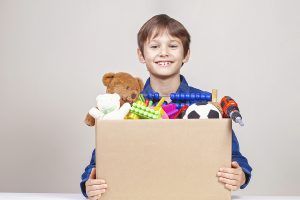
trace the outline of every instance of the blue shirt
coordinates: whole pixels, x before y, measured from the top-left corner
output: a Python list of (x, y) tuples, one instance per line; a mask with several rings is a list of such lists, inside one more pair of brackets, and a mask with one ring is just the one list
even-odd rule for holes
[[(232, 161), (236, 161), (240, 166), (243, 170), (246, 176), (246, 183), (239, 188), (243, 189), (247, 186), (249, 182), (251, 177), (251, 173), (252, 169), (248, 163), (247, 159), (241, 154), (238, 141), (234, 131), (232, 131)], [(87, 197), (87, 195), (85, 189), (85, 183), (88, 179), (92, 170), (93, 167), (94, 169), (96, 164), (95, 161), (96, 161), (95, 154), (95, 150), (93, 150), (92, 155), (92, 157), (89, 165), (85, 168), (85, 172), (82, 174), (81, 178), (82, 180), (80, 184), (81, 190), (84, 196)], [(184, 77), (184, 76), (180, 75), (180, 80), (181, 82), (179, 87), (176, 93), (198, 93), (202, 92), (202, 91), (193, 87), (189, 86), (187, 82)], [(153, 93), (155, 92), (152, 88), (150, 84), (150, 79), (149, 77), (145, 84), (143, 91), (140, 93), (144, 94)]]

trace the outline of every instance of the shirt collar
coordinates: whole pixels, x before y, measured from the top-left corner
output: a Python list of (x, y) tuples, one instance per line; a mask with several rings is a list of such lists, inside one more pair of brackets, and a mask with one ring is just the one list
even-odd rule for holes
[[(177, 93), (188, 93), (190, 92), (190, 88), (184, 76), (182, 75), (180, 75), (180, 83), (179, 87), (176, 92)], [(148, 78), (144, 86), (144, 88), (142, 92), (140, 93), (145, 94), (157, 92), (153, 90), (150, 83), (150, 78)]]

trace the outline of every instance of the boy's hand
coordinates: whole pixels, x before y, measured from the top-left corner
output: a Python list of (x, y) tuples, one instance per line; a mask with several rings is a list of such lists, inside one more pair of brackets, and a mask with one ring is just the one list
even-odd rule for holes
[(220, 168), (217, 174), (218, 178), (219, 176), (219, 181), (224, 184), (225, 184), (225, 186), (228, 190), (233, 191), (238, 190), (242, 184), (243, 185), (245, 183), (246, 179), (245, 175), (242, 169), (236, 161), (233, 161), (231, 164), (232, 168)]
[(96, 179), (96, 170), (97, 169), (93, 168), (90, 175), (88, 180), (87, 180), (85, 184), (86, 188), (86, 193), (88, 197), (88, 199), (93, 200), (95, 200), (100, 199), (101, 195), (105, 192), (107, 188), (107, 184), (106, 184), (105, 180), (101, 179)]

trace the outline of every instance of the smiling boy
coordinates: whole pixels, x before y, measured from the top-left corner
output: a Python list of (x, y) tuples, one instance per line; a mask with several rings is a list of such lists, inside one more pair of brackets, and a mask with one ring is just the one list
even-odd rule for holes
[[(161, 96), (165, 96), (168, 103), (172, 102), (170, 98), (170, 94), (175, 92), (190, 93), (202, 92), (202, 91), (193, 87), (189, 86), (184, 77), (180, 74), (180, 70), (184, 63), (188, 62), (190, 54), (189, 43), (190, 45), (190, 36), (188, 32), (182, 24), (176, 20), (164, 14), (157, 15), (148, 20), (141, 28), (138, 34), (138, 47), (137, 52), (139, 60), (141, 63), (145, 64), (150, 75), (146, 83), (142, 92), (144, 94), (158, 92)], [(247, 159), (240, 153), (239, 144), (234, 132), (232, 132), (232, 163), (230, 168), (221, 167), (218, 172), (216, 172), (217, 179), (229, 190), (244, 189), (250, 181), (252, 169), (248, 163)], [(95, 152), (94, 150), (90, 164), (85, 170), (84, 174), (82, 176), (81, 188), (84, 195), (90, 199), (99, 199), (108, 186), (104, 179), (96, 179), (95, 173)]]

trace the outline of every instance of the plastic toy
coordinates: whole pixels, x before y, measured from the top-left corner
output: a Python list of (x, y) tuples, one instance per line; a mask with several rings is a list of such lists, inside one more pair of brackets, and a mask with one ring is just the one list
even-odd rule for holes
[(174, 115), (173, 119), (182, 119), (185, 113), (189, 106), (187, 105), (183, 105), (185, 106), (181, 107), (179, 111)]
[(221, 100), (221, 104), (220, 102), (223, 112), (223, 117), (230, 118), (236, 123), (238, 123), (241, 125), (239, 126), (244, 126), (244, 124), (242, 120), (242, 117), (239, 111), (238, 105), (232, 98), (228, 96), (224, 96)]
[[(140, 119), (140, 116), (135, 113), (134, 112), (130, 110), (129, 114), (124, 118), (127, 119)], [(143, 101), (145, 101), (144, 97), (140, 94), (139, 95), (138, 100), (134, 103), (142, 106), (146, 106), (146, 103)]]
[(165, 99), (163, 96), (153, 109), (160, 112), (161, 117), (164, 119), (169, 119), (168, 115), (166, 113), (162, 108), (163, 103), (164, 105)]
[(157, 119), (161, 118), (160, 112), (156, 110), (150, 108), (143, 105), (140, 105), (136, 103), (133, 103), (132, 108), (131, 107), (130, 112), (135, 114), (139, 116), (140, 118), (147, 119)]
[(211, 101), (212, 96), (211, 95), (210, 93), (206, 92), (203, 92), (199, 93), (171, 93), (170, 96), (171, 100), (174, 101)]
[(145, 98), (154, 101), (152, 100), (156, 100), (156, 101), (161, 99), (161, 98), (158, 92), (153, 92), (155, 93), (149, 93), (143, 94)]
[[(176, 108), (179, 109), (184, 106), (187, 105), (189, 106), (193, 104), (194, 103), (203, 102), (207, 102), (212, 100), (212, 95), (208, 92), (201, 92), (199, 93), (171, 93), (170, 96), (169, 96), (172, 101), (172, 102), (176, 104)], [(153, 93), (148, 93), (144, 94), (145, 98), (153, 101), (157, 101), (163, 98), (156, 92)], [(168, 96), (164, 96), (162, 97), (167, 97)]]
[[(207, 92), (203, 92), (199, 93), (171, 93), (170, 96), (171, 100), (176, 101), (211, 101), (211, 94)], [(145, 98), (153, 100), (157, 100), (161, 99), (161, 96), (156, 92), (152, 93), (150, 93), (144, 94)]]
[(176, 108), (176, 104), (170, 104), (166, 105), (162, 105), (162, 109), (163, 109), (170, 119), (173, 119), (175, 115), (179, 110)]

